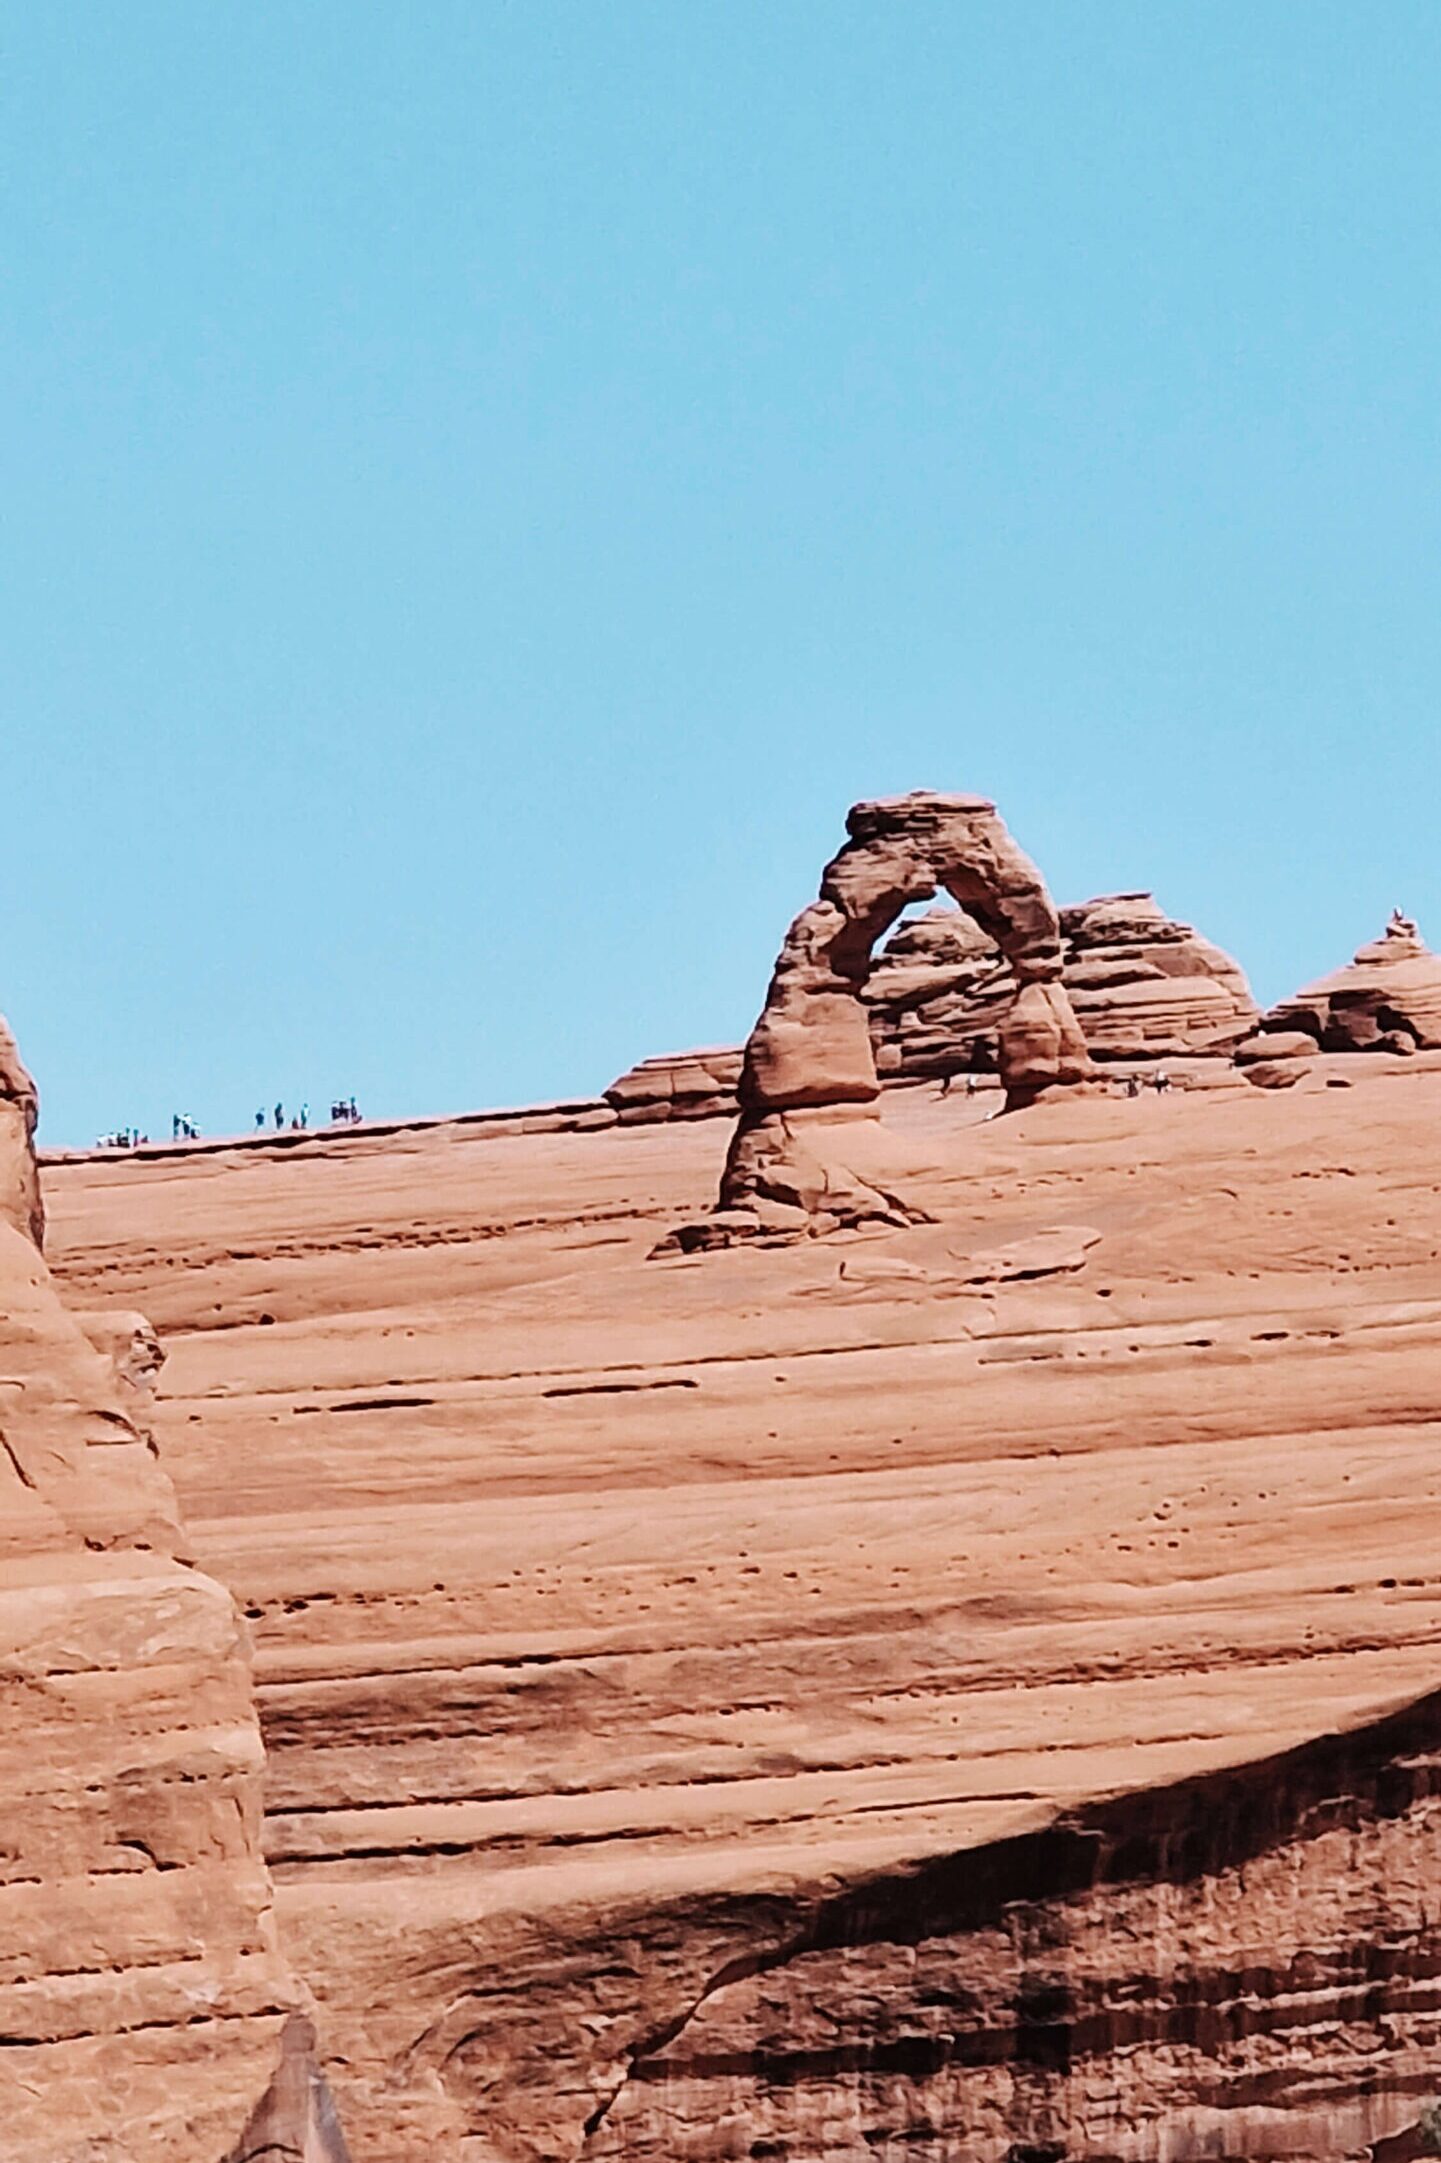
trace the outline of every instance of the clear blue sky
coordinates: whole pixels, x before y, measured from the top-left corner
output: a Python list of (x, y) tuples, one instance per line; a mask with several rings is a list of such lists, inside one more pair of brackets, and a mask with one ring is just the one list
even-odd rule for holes
[(0, 668), (6, 751), (0, 999), (41, 1082), (51, 1142), (189, 1109), (210, 1130), (246, 1123), (258, 1103), (352, 1091), (374, 1112), (444, 1109), (595, 1090), (640, 1053), (739, 1037), (755, 1012), (777, 942), (860, 795), (926, 785), (990, 792), (1062, 900), (1142, 884), (1236, 951), (1268, 999), (1342, 959), (1401, 902), (1441, 941), (1441, 9), (1247, 0), (1084, 5), (850, 0), (204, 0), (11, 0), (0, 39), (4, 429)]

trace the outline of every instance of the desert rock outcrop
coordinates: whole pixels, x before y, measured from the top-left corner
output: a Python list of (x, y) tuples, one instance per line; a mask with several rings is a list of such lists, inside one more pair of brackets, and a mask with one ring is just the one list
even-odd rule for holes
[(645, 1123), (672, 1117), (705, 1117), (734, 1112), (743, 1056), (738, 1047), (719, 1047), (647, 1057), (619, 1077), (604, 1092), (605, 1101), (615, 1109), (622, 1123)]
[(0, 1219), (13, 1225), (38, 1247), (43, 1246), (44, 1216), (36, 1160), (34, 1140), (38, 1117), (38, 1097), (35, 1084), (21, 1058), (14, 1038), (5, 1020), (0, 1016)]
[(874, 1104), (880, 1091), (864, 993), (876, 941), (910, 905), (945, 888), (989, 934), (1008, 960), (1015, 987), (997, 1030), (997, 1063), (1011, 1109), (1090, 1077), (1091, 1064), (1061, 979), (1062, 955), (1059, 921), (1039, 871), (1014, 843), (991, 803), (979, 797), (918, 793), (854, 805), (847, 817), (848, 841), (823, 872), (819, 898), (796, 917), (781, 947), (763, 1009), (746, 1044), (739, 1084), (740, 1115), (721, 1182), (720, 1205), (725, 1232), (745, 1233), (745, 1212), (757, 1211), (757, 1230), (777, 1230), (771, 1209), (803, 1210), (815, 1225), (908, 1221), (908, 1209), (836, 1132)]
[[(1098, 1060), (1199, 1056), (1226, 1049), (1256, 1024), (1259, 1015), (1242, 970), (1228, 955), (1189, 926), (1167, 916), (1149, 893), (1104, 896), (1060, 909), (1064, 984), (1089, 1051)], [(881, 952), (865, 989), (881, 1074), (909, 1077), (994, 1067), (998, 1031), (1015, 989), (1012, 971), (997, 947), (973, 918), (959, 911), (937, 909), (898, 928)]]
[(1248, 1766), (1092, 1807), (986, 1851), (880, 1877), (795, 1918), (789, 1938), (722, 1974), (694, 2010), (639, 2052), (586, 2149), (597, 2159), (645, 2163), (762, 2153), (783, 2163), (936, 2149), (981, 2163), (1012, 2163), (1020, 2155), (1151, 2163), (1159, 2156), (1354, 2156), (1413, 2121), (1435, 2092), (1435, 2001), (1441, 1986), (1441, 1935), (1431, 1854), (1441, 1812), (1441, 1694), (1384, 1721)]
[(1303, 1031), (1327, 1051), (1383, 1051), (1402, 1052), (1441, 1048), (1441, 959), (1427, 947), (1415, 922), (1395, 911), (1381, 938), (1361, 946), (1350, 964), (1298, 992), (1272, 1009), (1265, 1019), (1266, 1030)]
[(0, 2092), (0, 2145), (7, 2163), (220, 2163), (270, 2080), (282, 2029), (300, 1994), (277, 1946), (261, 1837), (261, 1751), (247, 1633), (229, 1590), (187, 1564), (173, 1496), (145, 1425), (159, 1350), (140, 1317), (87, 1318), (106, 1348), (98, 1351), (62, 1306), (35, 1242), (24, 1176), (34, 1098), (16, 1061), (7, 1060), (5, 1111), (18, 1106), (22, 1119), (7, 1130), (10, 1205), (0, 1221)]
[[(1261, 1018), (1241, 968), (1225, 951), (1161, 909), (1148, 892), (1104, 896), (1059, 910), (1063, 983), (1089, 1052), (1098, 1061), (1151, 1060), (1225, 1055)], [(875, 956), (863, 989), (878, 1077), (882, 1082), (995, 1071), (1001, 1027), (1016, 997), (1016, 978), (996, 942), (965, 908), (938, 906), (898, 923)], [(626, 1122), (734, 1113), (742, 1055), (734, 1048), (650, 1057), (617, 1079), (605, 1094)]]

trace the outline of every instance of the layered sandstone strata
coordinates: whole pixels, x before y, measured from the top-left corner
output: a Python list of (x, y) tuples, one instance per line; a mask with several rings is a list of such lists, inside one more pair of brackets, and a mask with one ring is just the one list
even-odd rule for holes
[(1418, 2116), (1439, 2071), (1434, 1693), (1441, 1684), (1441, 1177), (1435, 1158), (1441, 1071), (1355, 1059), (1348, 1091), (1068, 1094), (1043, 1117), (965, 1124), (929, 1090), (889, 1092), (881, 1121), (915, 1158), (907, 1193), (935, 1221), (858, 1238), (647, 1262), (658, 1229), (704, 1209), (725, 1137), (705, 1122), (503, 1136), (453, 1129), (190, 1162), (65, 1164), (46, 1175), (57, 1267), (79, 1305), (110, 1301), (154, 1316), (169, 1348), (158, 1420), (201, 1560), (253, 1615), (268, 1763), (266, 1832), (283, 1943), (323, 2004), (322, 2036), (357, 2163), (595, 2163), (598, 2157), (970, 2158), (1346, 2157)]
[(638, 2050), (593, 2128), (586, 2154), (634, 2163), (698, 2163), (758, 2153), (784, 2163), (933, 2151), (983, 2163), (1014, 2163), (1017, 2155), (1149, 2163), (1163, 2157), (1361, 2156), (1435, 2101), (1441, 1954), (1434, 1851), (1441, 1825), (1441, 1692), (1384, 1720), (1250, 1765), (1089, 1807), (985, 1850), (883, 1874), (792, 1916), (789, 1934), (771, 1930)]
[[(1259, 1013), (1242, 970), (1231, 957), (1188, 925), (1167, 915), (1148, 892), (1104, 896), (1059, 909), (1063, 983), (1091, 1057), (1099, 1061), (1176, 1059), (1223, 1054), (1257, 1025)], [(1002, 1027), (1017, 993), (1016, 976), (996, 942), (967, 909), (938, 906), (898, 924), (876, 955), (860, 994), (866, 1004), (877, 1073), (883, 1082), (996, 1071)], [(657, 1056), (640, 1062), (605, 1092), (626, 1121), (734, 1113), (742, 1054), (733, 1049)]]
[(659, 1119), (734, 1115), (743, 1056), (739, 1047), (716, 1047), (647, 1057), (615, 1080), (604, 1093), (605, 1101), (615, 1109), (622, 1123), (648, 1123)]
[(944, 888), (981, 924), (1007, 958), (1014, 984), (997, 1031), (996, 1061), (1011, 1109), (1090, 1078), (1092, 1067), (1063, 983), (1059, 921), (1039, 872), (1013, 841), (989, 800), (918, 792), (853, 806), (847, 818), (848, 841), (823, 872), (819, 898), (799, 913), (783, 941), (762, 1011), (745, 1046), (738, 1090), (740, 1112), (720, 1186), (719, 1219), (676, 1236), (689, 1245), (795, 1229), (795, 1213), (816, 1229), (869, 1222), (905, 1223), (912, 1211), (871, 1164), (870, 1138), (854, 1134), (855, 1114), (873, 1109), (880, 1089), (864, 996), (874, 945), (908, 906)]
[(1415, 922), (1395, 911), (1381, 938), (1359, 948), (1350, 964), (1296, 993), (1267, 1013), (1265, 1030), (1304, 1032), (1327, 1051), (1387, 1051), (1403, 1053), (1441, 1048), (1441, 959), (1427, 947)]
[(62, 1306), (33, 1238), (33, 1092), (4, 1100), (22, 1106), (24, 1144), (12, 1126), (0, 1210), (0, 2050), (0, 2150), (8, 2163), (223, 2163), (273, 2077), (285, 2023), (300, 1997), (278, 1949), (260, 1835), (262, 1754), (246, 1632), (230, 1592), (186, 1562), (172, 1494), (144, 1424), (155, 1366), (153, 1336), (134, 1315), (112, 1330), (91, 1316), (100, 1351)]
[[(1227, 1049), (1255, 1025), (1259, 1015), (1242, 970), (1221, 949), (1163, 911), (1147, 892), (1099, 897), (1059, 911), (1063, 951), (1063, 980), (1091, 1056), (1103, 1061), (1203, 1056)], [(972, 917), (942, 908), (899, 927), (879, 956), (864, 993), (872, 1012), (878, 1067), (885, 1076), (914, 1077), (994, 1067), (999, 1030), (1014, 989), (1014, 977), (1002, 953)]]

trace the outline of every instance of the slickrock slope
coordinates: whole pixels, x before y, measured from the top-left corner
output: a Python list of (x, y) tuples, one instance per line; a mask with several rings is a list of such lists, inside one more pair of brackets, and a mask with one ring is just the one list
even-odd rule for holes
[(1407, 1053), (1417, 1048), (1441, 1049), (1441, 959), (1427, 947), (1414, 922), (1395, 911), (1381, 938), (1360, 947), (1349, 965), (1283, 1001), (1266, 1016), (1265, 1029), (1308, 1034), (1328, 1051), (1379, 1051)]
[(356, 2163), (778, 2158), (1345, 2157), (1410, 2124), (1441, 2082), (1437, 1730), (1441, 1632), (1441, 1072), (1425, 1057), (1316, 1062), (1284, 1097), (1233, 1081), (1141, 1099), (1081, 1095), (983, 1125), (966, 1100), (914, 1089), (884, 1099), (881, 1122), (931, 1223), (854, 1237), (647, 1261), (658, 1235), (712, 1197), (727, 1136), (707, 1122), (512, 1137), (448, 1131), (55, 1167), (46, 1176), (57, 1265), (76, 1306), (142, 1309), (168, 1345), (157, 1422), (199, 1557), (254, 1618), (268, 1770), (266, 1835), (284, 1944), (320, 2001), (322, 2045)]

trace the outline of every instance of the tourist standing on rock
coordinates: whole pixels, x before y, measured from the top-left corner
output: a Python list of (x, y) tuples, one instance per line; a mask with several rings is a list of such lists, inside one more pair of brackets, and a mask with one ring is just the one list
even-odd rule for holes
[(264, 1108), (259, 1108), (255, 1115), (255, 1125), (258, 1131), (266, 1126), (266, 1113)]
[(283, 1103), (277, 1102), (274, 1108), (274, 1122), (276, 1130), (280, 1131), (284, 1125), (284, 1116)]

